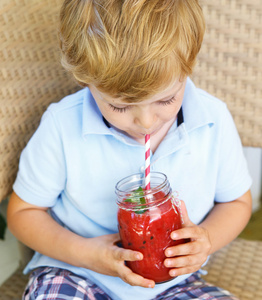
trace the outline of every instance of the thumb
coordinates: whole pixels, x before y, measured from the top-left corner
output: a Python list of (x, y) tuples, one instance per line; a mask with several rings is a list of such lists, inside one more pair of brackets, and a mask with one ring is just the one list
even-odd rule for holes
[(180, 200), (180, 205), (181, 215), (182, 223), (182, 227), (188, 227), (194, 225), (195, 225), (189, 218), (185, 203), (184, 202), (183, 200)]
[(116, 244), (116, 245), (121, 243), (121, 241), (119, 233), (113, 233), (115, 234), (110, 234), (106, 235), (107, 240), (111, 243)]

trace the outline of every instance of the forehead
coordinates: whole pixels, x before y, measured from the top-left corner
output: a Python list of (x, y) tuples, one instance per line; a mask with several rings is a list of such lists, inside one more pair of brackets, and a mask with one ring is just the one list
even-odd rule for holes
[(158, 92), (151, 96), (140, 101), (141, 100), (130, 101), (123, 99), (125, 98), (118, 97), (114, 97), (108, 94), (103, 92), (98, 89), (93, 85), (90, 86), (90, 90), (96, 94), (102, 101), (114, 104), (123, 104), (136, 105), (139, 103), (148, 103), (162, 100), (166, 100), (176, 95), (184, 85), (185, 81), (183, 81), (177, 80), (171, 84), (167, 87), (164, 88)]

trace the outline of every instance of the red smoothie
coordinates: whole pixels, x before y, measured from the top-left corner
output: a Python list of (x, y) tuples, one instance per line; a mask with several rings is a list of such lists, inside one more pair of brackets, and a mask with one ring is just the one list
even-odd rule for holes
[(136, 273), (141, 275), (147, 279), (151, 279), (158, 283), (166, 281), (172, 278), (169, 274), (170, 269), (165, 267), (163, 263), (166, 257), (164, 253), (165, 249), (171, 246), (183, 243), (183, 240), (173, 241), (170, 236), (171, 232), (177, 229), (181, 228), (181, 221), (180, 214), (176, 206), (174, 205), (173, 200), (170, 194), (166, 196), (163, 191), (159, 191), (151, 197), (150, 202), (157, 202), (156, 205), (147, 205), (147, 200), (143, 199), (145, 204), (141, 209), (137, 210), (131, 209), (132, 205), (128, 199), (123, 200), (125, 208), (118, 210), (118, 220), (120, 237), (124, 248), (138, 251), (142, 253), (144, 257), (142, 261), (126, 262), (129, 267)]

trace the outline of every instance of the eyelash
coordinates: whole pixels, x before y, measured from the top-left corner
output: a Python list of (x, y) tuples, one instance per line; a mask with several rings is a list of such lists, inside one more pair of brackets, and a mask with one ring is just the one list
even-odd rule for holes
[(168, 100), (164, 101), (160, 101), (159, 103), (160, 105), (164, 105), (164, 106), (172, 104), (176, 99), (174, 95), (173, 97)]
[(109, 106), (114, 112), (118, 112), (122, 113), (127, 112), (125, 111), (129, 109), (129, 107), (125, 107), (121, 108), (113, 106), (114, 105), (109, 104)]
[[(130, 107), (130, 106), (125, 107), (121, 108), (113, 106), (114, 105), (109, 104), (109, 107), (115, 112), (123, 113), (127, 111)], [(157, 102), (161, 105), (166, 106), (172, 104), (176, 99), (174, 95), (171, 99), (164, 101)]]

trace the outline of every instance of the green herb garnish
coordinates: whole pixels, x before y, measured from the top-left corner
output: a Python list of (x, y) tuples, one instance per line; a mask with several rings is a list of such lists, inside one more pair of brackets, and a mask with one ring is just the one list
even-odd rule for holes
[[(142, 188), (143, 187), (139, 187), (138, 189), (133, 192), (132, 191), (131, 197), (134, 196), (134, 198), (128, 198), (123, 201), (135, 204), (142, 205), (137, 208), (139, 208), (139, 210), (136, 210), (135, 213), (140, 214), (144, 213), (147, 210), (142, 208), (147, 208), (145, 207), (147, 206), (142, 204), (146, 204), (146, 201), (144, 197), (144, 192)], [(141, 196), (143, 197), (138, 197)]]

